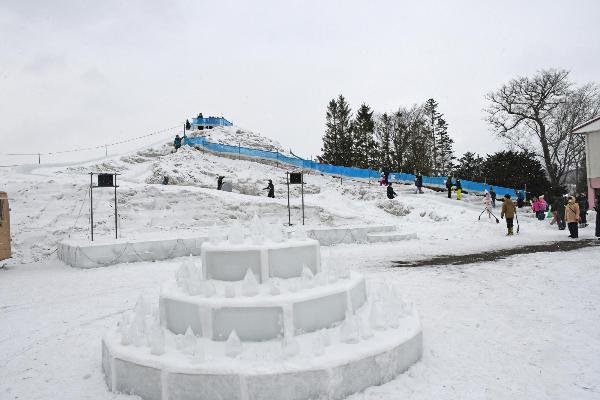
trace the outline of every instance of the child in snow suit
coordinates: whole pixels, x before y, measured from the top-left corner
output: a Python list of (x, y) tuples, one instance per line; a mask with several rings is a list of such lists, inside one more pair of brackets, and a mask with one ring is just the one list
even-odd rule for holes
[(545, 218), (545, 214), (547, 210), (547, 203), (544, 198), (544, 195), (540, 195), (539, 199), (538, 200), (538, 212), (537, 216), (539, 220), (544, 220)]
[(505, 194), (501, 212), (501, 218), (504, 218), (506, 215), (506, 222), (508, 231), (507, 236), (513, 236), (513, 220), (516, 213), (516, 209), (513, 203), (509, 194)]
[(392, 187), (392, 183), (390, 182), (387, 187), (387, 197), (388, 199), (392, 199), (396, 197), (397, 195), (393, 188)]
[(268, 195), (266, 195), (270, 198), (274, 198), (274, 186), (272, 182), (273, 181), (269, 179), (268, 182), (268, 184), (266, 188), (263, 188), (263, 190), (268, 190)]
[(423, 193), (422, 188), (423, 182), (423, 178), (421, 174), (419, 172), (415, 178), (416, 193)]
[(580, 220), (580, 213), (579, 206), (575, 200), (575, 196), (570, 196), (567, 204), (565, 208), (565, 216), (568, 228), (570, 233), (569, 237), (574, 238), (578, 238), (578, 223)]
[(460, 179), (458, 177), (456, 180), (456, 184), (457, 200), (461, 200), (462, 198), (462, 184)]

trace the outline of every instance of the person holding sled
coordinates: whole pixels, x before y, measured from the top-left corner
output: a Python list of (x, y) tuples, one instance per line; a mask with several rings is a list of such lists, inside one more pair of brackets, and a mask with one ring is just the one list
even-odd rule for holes
[(392, 199), (396, 197), (397, 195), (392, 186), (392, 184), (393, 183), (389, 182), (387, 188), (387, 197), (388, 199)]
[(455, 183), (457, 195), (457, 200), (461, 200), (462, 198), (462, 184), (460, 179), (458, 177), (456, 180), (456, 185)]
[(263, 190), (268, 190), (268, 194), (267, 197), (272, 198), (274, 198), (274, 187), (273, 183), (271, 179), (269, 179), (268, 182), (268, 184), (266, 188), (263, 188)]
[(513, 236), (513, 221), (516, 213), (516, 209), (514, 203), (513, 203), (509, 194), (505, 194), (501, 212), (501, 217), (503, 220), (506, 216), (506, 220), (507, 228), (508, 232), (506, 236)]
[(572, 238), (578, 238), (578, 224), (580, 221), (580, 212), (578, 203), (575, 200), (575, 196), (570, 196), (567, 204), (565, 208), (565, 217), (570, 234), (569, 237)]
[(448, 198), (451, 198), (452, 186), (452, 179), (449, 175), (446, 180), (445, 185), (447, 189), (447, 194)]

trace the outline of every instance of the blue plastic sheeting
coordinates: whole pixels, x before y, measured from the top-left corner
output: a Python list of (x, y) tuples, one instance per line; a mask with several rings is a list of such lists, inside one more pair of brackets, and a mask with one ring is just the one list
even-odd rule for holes
[[(284, 155), (278, 152), (214, 143), (208, 141), (203, 137), (195, 137), (193, 138), (185, 137), (183, 144), (193, 146), (200, 146), (208, 150), (213, 152), (234, 154), (276, 161), (305, 169), (311, 169), (322, 173), (351, 178), (368, 179), (373, 178), (379, 180), (381, 173), (371, 169), (363, 169), (351, 167), (337, 166), (319, 163), (309, 160)], [(490, 190), (490, 185), (482, 183), (465, 180), (461, 180), (463, 190), (470, 192), (477, 192), (482, 193), (486, 190)], [(434, 177), (423, 176), (423, 185), (437, 187), (445, 189), (445, 183), (447, 178), (442, 176)], [(415, 175), (404, 173), (396, 173), (392, 172), (389, 177), (390, 181), (404, 183), (408, 182), (412, 184), (415, 180)], [(514, 189), (497, 186), (493, 186), (498, 197), (502, 197), (506, 194), (517, 197)]]
[(232, 126), (233, 124), (224, 118), (216, 117), (211, 117), (207, 118), (192, 118), (192, 125), (211, 126)]

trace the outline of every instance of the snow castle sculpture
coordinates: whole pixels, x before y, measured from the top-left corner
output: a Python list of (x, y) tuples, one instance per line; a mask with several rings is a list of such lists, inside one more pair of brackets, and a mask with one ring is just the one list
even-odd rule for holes
[(300, 228), (291, 239), (279, 224), (270, 226), (266, 236), (255, 220), (246, 232), (240, 225), (232, 226), (226, 241), (202, 244), (201, 266), (191, 257), (183, 262), (174, 279), (165, 283), (161, 291), (158, 309), (153, 310), (143, 298), (139, 299), (132, 313), (125, 313), (118, 327), (108, 332), (103, 339), (102, 364), (108, 386), (111, 391), (140, 395), (144, 400), (229, 399), (252, 400), (265, 399), (300, 400), (320, 398), (338, 399), (393, 379), (420, 359), (422, 351), (422, 333), (417, 313), (396, 291), (388, 287), (379, 288), (368, 300), (364, 277), (347, 269), (322, 266), (318, 241), (307, 239)]

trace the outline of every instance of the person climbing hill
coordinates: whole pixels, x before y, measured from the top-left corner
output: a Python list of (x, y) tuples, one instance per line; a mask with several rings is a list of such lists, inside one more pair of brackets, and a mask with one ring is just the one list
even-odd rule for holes
[(182, 138), (177, 134), (174, 140), (174, 146), (176, 152), (181, 146), (182, 144)]
[(268, 192), (267, 197), (272, 198), (274, 198), (274, 187), (273, 183), (271, 179), (270, 180), (269, 178), (267, 187), (263, 188), (263, 190), (268, 190)]
[(392, 183), (390, 182), (387, 187), (387, 195), (388, 199), (392, 199), (396, 197), (397, 195), (392, 186)]

